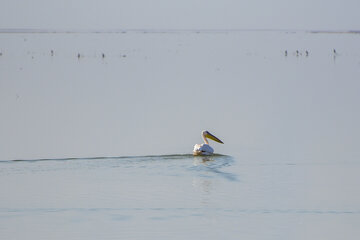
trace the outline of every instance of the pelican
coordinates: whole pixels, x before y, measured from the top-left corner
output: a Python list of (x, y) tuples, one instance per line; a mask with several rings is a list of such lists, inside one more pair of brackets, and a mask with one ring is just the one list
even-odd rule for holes
[(195, 144), (193, 151), (193, 154), (196, 155), (212, 155), (214, 151), (212, 147), (210, 146), (208, 141), (207, 138), (208, 138), (222, 144), (224, 143), (219, 139), (207, 131), (202, 131), (202, 137), (205, 143), (203, 144)]

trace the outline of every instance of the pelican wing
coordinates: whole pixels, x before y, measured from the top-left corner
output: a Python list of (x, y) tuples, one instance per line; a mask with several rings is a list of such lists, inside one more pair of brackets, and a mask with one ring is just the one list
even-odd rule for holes
[(194, 147), (193, 151), (194, 155), (209, 155), (213, 154), (214, 151), (212, 147), (207, 144), (196, 144)]

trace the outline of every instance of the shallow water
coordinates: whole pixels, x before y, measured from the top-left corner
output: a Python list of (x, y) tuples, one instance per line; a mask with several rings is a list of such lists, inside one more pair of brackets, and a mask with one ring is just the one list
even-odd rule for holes
[(2, 195), (0, 212), (1, 232), (6, 239), (65, 239), (95, 239), (99, 238), (112, 239), (122, 238), (131, 239), (205, 238), (215, 239), (222, 237), (233, 239), (244, 237), (252, 239), (305, 238), (325, 238), (329, 239), (350, 238), (360, 232), (356, 226), (360, 219), (358, 184), (358, 164), (322, 164), (252, 163), (224, 155), (218, 155), (211, 157), (194, 157), (190, 155), (169, 155), (159, 156), (68, 159), (53, 159), (25, 161), (2, 161), (0, 171)]
[[(359, 34), (337, 34), (298, 32), (262, 32), (232, 31), (172, 32), (81, 33), (59, 34), (0, 33), (0, 133), (0, 236), (5, 239), (217, 239), (352, 239), (360, 234), (360, 206), (359, 175), (360, 113), (358, 109), (360, 86), (360, 65)], [(211, 157), (195, 157), (191, 155), (193, 144), (201, 142), (200, 131), (207, 129), (226, 143), (210, 143), (218, 154)]]

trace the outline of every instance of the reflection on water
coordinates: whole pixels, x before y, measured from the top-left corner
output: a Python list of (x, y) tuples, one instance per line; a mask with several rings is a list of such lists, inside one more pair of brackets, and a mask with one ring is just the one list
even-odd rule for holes
[[(232, 173), (226, 172), (220, 169), (231, 166), (234, 162), (234, 160), (231, 156), (219, 155), (215, 155), (213, 156), (194, 156), (193, 164), (194, 166), (192, 169), (196, 171), (200, 172), (200, 176), (209, 177), (213, 175), (222, 177), (228, 180), (233, 181), (238, 181), (237, 176), (237, 175)], [(212, 173), (212, 175), (209, 175), (203, 174), (206, 173)]]
[(204, 206), (208, 205), (211, 201), (212, 196), (212, 192), (217, 190), (213, 183), (213, 178), (222, 178), (229, 181), (237, 181), (237, 175), (232, 173), (227, 172), (223, 169), (226, 167), (230, 167), (234, 161), (231, 156), (221, 155), (213, 155), (211, 156), (193, 156), (193, 165), (190, 169), (198, 173), (194, 178), (193, 176), (192, 185), (195, 189), (201, 193), (201, 202)]
[(214, 189), (213, 183), (211, 179), (204, 178), (200, 177), (193, 177), (192, 184), (193, 187), (196, 191), (200, 192), (201, 198), (201, 204), (205, 206), (209, 204), (210, 201), (211, 203), (211, 194)]

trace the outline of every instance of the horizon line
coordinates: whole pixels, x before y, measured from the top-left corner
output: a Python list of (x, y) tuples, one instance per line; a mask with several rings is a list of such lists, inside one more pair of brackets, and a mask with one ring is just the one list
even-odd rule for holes
[(129, 32), (136, 33), (216, 33), (239, 32), (297, 32), (320, 33), (346, 33), (359, 34), (360, 30), (326, 30), (304, 29), (291, 29), (253, 28), (254, 29), (248, 28), (120, 28), (98, 29), (86, 29), (76, 28), (72, 29), (68, 28), (0, 28), (0, 33), (47, 33), (51, 34), (62, 33), (125, 33)]

